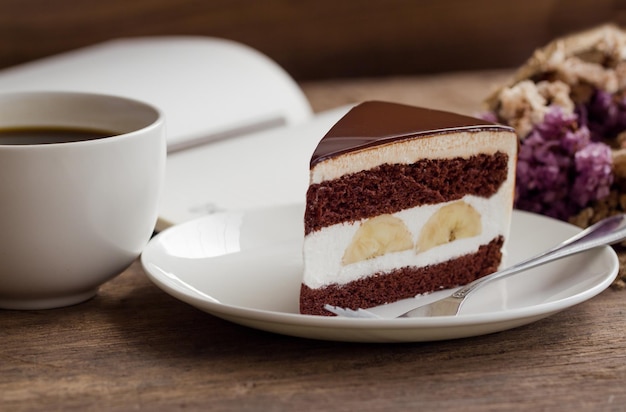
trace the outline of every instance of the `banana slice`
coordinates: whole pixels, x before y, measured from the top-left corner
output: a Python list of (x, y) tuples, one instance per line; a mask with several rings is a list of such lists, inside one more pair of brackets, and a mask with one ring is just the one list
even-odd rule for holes
[(402, 220), (389, 214), (385, 214), (373, 218), (366, 221), (360, 226), (346, 250), (341, 262), (345, 265), (376, 257), (381, 256), (387, 253), (407, 250), (411, 250), (414, 245), (409, 231)]
[(422, 229), (416, 244), (416, 252), (424, 252), (434, 247), (448, 243), (457, 239), (473, 237), (479, 235), (482, 231), (481, 217), (479, 212), (475, 208), (463, 201), (459, 201), (445, 206), (435, 212), (425, 224)]

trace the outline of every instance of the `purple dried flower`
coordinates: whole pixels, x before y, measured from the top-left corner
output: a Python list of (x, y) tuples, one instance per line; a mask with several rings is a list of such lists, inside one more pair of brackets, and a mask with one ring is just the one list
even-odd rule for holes
[(613, 95), (608, 92), (601, 90), (596, 90), (587, 104), (579, 106), (577, 110), (582, 123), (589, 127), (593, 141), (600, 141), (607, 138), (611, 139), (621, 132), (626, 129), (626, 102), (624, 98), (617, 95)]
[(575, 158), (575, 164), (576, 174), (572, 190), (572, 198), (582, 207), (586, 206), (591, 200), (600, 199), (608, 196), (613, 179), (612, 172), (612, 162), (611, 149), (606, 145), (602, 143), (592, 143), (587, 146), (576, 153)]
[(559, 106), (551, 106), (544, 116), (544, 121), (536, 126), (535, 129), (537, 131), (543, 136), (548, 139), (552, 139), (559, 140), (559, 137), (566, 131), (572, 130), (577, 123), (578, 117), (576, 113), (567, 113)]
[(610, 148), (602, 143), (592, 143), (590, 131), (586, 126), (579, 126), (578, 114), (564, 112), (559, 106), (551, 106), (546, 114), (542, 123), (536, 126), (528, 136), (522, 139), (518, 156), (516, 188), (516, 207), (565, 220), (577, 212), (591, 201), (607, 196), (612, 181)]

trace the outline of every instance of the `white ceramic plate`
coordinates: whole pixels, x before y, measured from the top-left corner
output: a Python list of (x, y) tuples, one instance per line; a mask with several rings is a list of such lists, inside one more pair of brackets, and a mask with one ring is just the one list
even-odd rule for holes
[[(474, 293), (459, 315), (446, 317), (399, 319), (356, 319), (303, 315), (298, 313), (299, 293), (302, 267), (301, 250), (303, 235), (303, 205), (211, 215), (172, 227), (154, 237), (142, 253), (142, 263), (150, 279), (165, 292), (203, 311), (238, 324), (282, 334), (317, 339), (360, 342), (406, 342), (440, 340), (480, 335), (505, 330), (534, 322), (582, 302), (598, 294), (611, 284), (618, 272), (618, 259), (611, 247), (604, 247), (566, 258), (488, 285)], [(550, 218), (514, 210), (507, 262), (512, 264), (556, 244), (579, 231), (576, 227)], [(400, 313), (419, 299), (425, 303), (441, 296), (441, 291), (430, 295), (405, 300), (373, 309), (383, 316)]]

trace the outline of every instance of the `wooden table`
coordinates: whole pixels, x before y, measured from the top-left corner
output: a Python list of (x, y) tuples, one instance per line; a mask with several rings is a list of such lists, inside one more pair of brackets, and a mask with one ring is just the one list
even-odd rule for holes
[[(95, 299), (73, 307), (42, 311), (0, 311), (0, 410), (138, 410), (161, 411), (182, 410), (293, 411), (466, 410), (494, 410), (514, 409), (539, 410), (626, 410), (626, 291), (609, 289), (593, 299), (561, 313), (527, 326), (486, 336), (441, 342), (405, 344), (362, 344), (315, 341), (272, 334), (235, 325), (201, 312), (167, 295), (149, 281), (137, 261), (128, 270), (102, 287)], [(451, 109), (467, 113), (475, 112), (490, 86), (504, 78), (505, 72), (485, 72), (427, 77), (311, 83), (302, 85), (317, 111), (343, 103), (369, 99), (384, 99)]]

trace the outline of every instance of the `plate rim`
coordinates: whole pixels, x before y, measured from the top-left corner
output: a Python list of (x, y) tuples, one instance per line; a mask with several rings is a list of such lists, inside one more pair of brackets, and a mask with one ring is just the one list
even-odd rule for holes
[[(583, 291), (552, 301), (529, 306), (499, 311), (468, 314), (457, 316), (449, 316), (425, 318), (379, 319), (359, 319), (291, 313), (247, 307), (220, 302), (189, 285), (174, 274), (167, 272), (151, 261), (151, 255), (155, 250), (160, 238), (177, 230), (184, 225), (193, 225), (207, 219), (214, 219), (216, 215), (207, 215), (170, 227), (153, 237), (143, 251), (140, 259), (145, 273), (154, 284), (166, 293), (183, 302), (214, 316), (231, 321), (233, 317), (253, 322), (272, 323), (302, 327), (324, 328), (334, 330), (347, 327), (358, 330), (376, 329), (381, 330), (410, 330), (439, 328), (468, 327), (480, 325), (492, 325), (531, 318), (537, 318), (523, 324), (536, 321), (577, 305), (596, 296), (610, 286), (619, 271), (619, 260), (613, 248), (609, 246), (598, 248), (611, 259), (607, 273)], [(512, 216), (524, 215), (528, 218), (548, 221), (570, 226), (574, 229), (582, 230), (572, 224), (534, 213), (515, 209)], [(315, 338), (315, 336), (305, 336), (273, 331), (287, 335)], [(432, 339), (412, 339), (402, 341), (423, 341)], [(242, 211), (222, 212), (222, 214), (239, 213)], [(346, 339), (352, 341), (365, 341), (361, 339), (354, 340)], [(294, 205), (276, 207), (294, 207)], [(471, 336), (466, 334), (458, 337)]]

